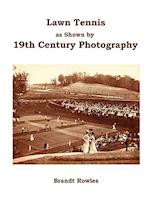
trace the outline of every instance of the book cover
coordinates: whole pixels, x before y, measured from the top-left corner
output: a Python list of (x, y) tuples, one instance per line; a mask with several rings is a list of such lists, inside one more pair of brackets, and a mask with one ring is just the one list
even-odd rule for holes
[(2, 190), (0, 197), (20, 199), (35, 199), (48, 198), (63, 199), (91, 198), (120, 199), (134, 198), (141, 199), (144, 195), (148, 196), (149, 158), (149, 145), (148, 122), (149, 116), (149, 96), (148, 87), (149, 83), (148, 54), (148, 28), (146, 27), (148, 19), (148, 7), (145, 1), (95, 1), (90, 2), (84, 1), (44, 1), (40, 2), (34, 1), (21, 2), (16, 0), (12, 2), (6, 1), (1, 3), (1, 58), (1, 66), (0, 70), (1, 78), (1, 97), (0, 101), (1, 109), (1, 137), (0, 141), (1, 159), (1, 175), (0, 182)]

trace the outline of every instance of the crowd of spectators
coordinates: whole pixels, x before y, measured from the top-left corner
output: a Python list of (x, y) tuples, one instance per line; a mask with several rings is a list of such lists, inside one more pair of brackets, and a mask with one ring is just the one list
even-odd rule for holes
[(102, 150), (100, 149), (106, 147), (111, 144), (116, 144), (117, 146), (118, 142), (122, 145), (125, 144), (126, 148), (126, 151), (130, 146), (131, 150), (139, 149), (139, 133), (130, 133), (127, 131), (121, 132), (117, 131), (114, 135), (107, 135), (109, 134), (103, 135), (101, 136), (96, 139), (96, 146), (98, 150)]
[(77, 112), (78, 113), (82, 113), (88, 115), (95, 115), (99, 117), (100, 116), (116, 116), (128, 118), (135, 118), (139, 117), (139, 105), (135, 103), (132, 104), (132, 105), (128, 103), (114, 102), (97, 102), (83, 101), (69, 100), (65, 100), (62, 102), (62, 106), (66, 109), (68, 109), (73, 113)]

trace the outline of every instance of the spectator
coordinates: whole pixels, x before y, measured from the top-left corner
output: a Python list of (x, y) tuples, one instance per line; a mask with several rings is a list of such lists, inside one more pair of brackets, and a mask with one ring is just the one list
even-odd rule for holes
[(79, 113), (83, 113), (87, 115), (105, 116), (115, 116), (129, 118), (135, 118), (139, 116), (139, 106), (135, 104), (131, 105), (123, 103), (105, 102), (99, 102), (95, 103), (88, 101), (76, 101), (66, 100), (62, 102), (62, 106), (66, 109), (71, 109), (69, 110), (73, 113), (75, 112)]

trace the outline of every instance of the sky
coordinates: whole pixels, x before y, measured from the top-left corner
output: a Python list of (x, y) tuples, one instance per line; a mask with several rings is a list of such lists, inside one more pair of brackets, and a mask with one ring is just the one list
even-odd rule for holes
[(67, 75), (71, 74), (75, 72), (85, 72), (90, 75), (93, 75), (97, 73), (107, 75), (122, 75), (120, 76), (128, 75), (133, 78), (137, 80), (140, 80), (140, 66), (136, 64), (118, 64), (114, 65), (110, 64), (84, 64), (60, 64), (55, 64), (51, 65), (45, 64), (13, 64), (15, 65), (12, 65), (16, 67), (15, 71), (17, 72), (21, 72), (25, 71), (25, 72), (29, 73), (29, 84), (42, 83), (50, 83), (51, 80), (58, 77), (60, 74)]

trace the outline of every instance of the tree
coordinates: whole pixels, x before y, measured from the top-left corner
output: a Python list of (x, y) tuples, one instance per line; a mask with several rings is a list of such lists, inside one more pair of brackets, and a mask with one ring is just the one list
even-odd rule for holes
[(15, 104), (17, 103), (18, 99), (18, 97), (22, 94), (26, 93), (27, 89), (28, 76), (29, 74), (25, 72), (15, 72), (13, 75), (13, 99)]
[(68, 85), (72, 83), (72, 76), (70, 75), (66, 76), (65, 75), (65, 80), (63, 85), (67, 86)]
[(58, 76), (58, 80), (62, 86), (63, 84), (64, 86), (65, 80), (65, 78), (63, 74), (61, 74)]
[(72, 83), (74, 83), (80, 80), (79, 79), (79, 78), (77, 73), (73, 73), (72, 76)]

